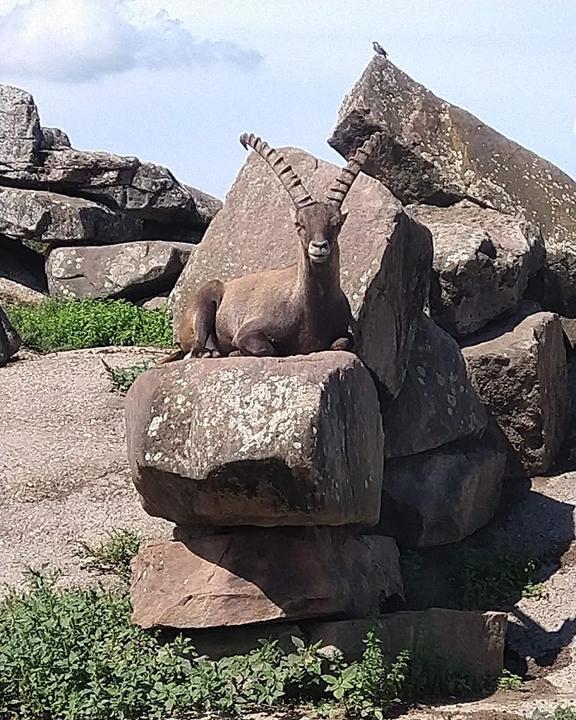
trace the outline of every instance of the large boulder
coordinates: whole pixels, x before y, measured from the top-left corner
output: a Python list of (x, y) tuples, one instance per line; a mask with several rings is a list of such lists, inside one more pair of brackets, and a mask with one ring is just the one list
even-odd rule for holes
[(36, 305), (43, 301), (47, 297), (42, 293), (32, 289), (27, 286), (2, 277), (0, 277), (0, 305), (20, 304), (25, 305)]
[(489, 438), (469, 439), (452, 442), (440, 448), (408, 457), (396, 458), (386, 462), (383, 486), (380, 524), (371, 531), (395, 537), (402, 546), (429, 547), (457, 542), (472, 534), (492, 519), (498, 507), (506, 463), (506, 452)]
[(547, 250), (547, 270), (543, 277), (544, 285), (539, 290), (549, 308), (570, 316), (576, 314), (576, 182), (555, 166), (500, 134), (469, 113), (439, 98), (402, 72), (383, 56), (376, 55), (341, 106), (335, 131), (329, 143), (347, 158), (365, 136), (376, 130), (382, 130), (386, 136), (368, 171), (383, 182), (406, 204), (417, 202), (435, 205), (448, 205), (465, 198), (507, 213), (522, 214), (542, 231)]
[[(167, 168), (129, 156), (120, 156), (104, 152), (87, 152), (71, 148), (69, 138), (59, 129), (41, 127), (37, 108), (30, 94), (13, 87), (0, 85), (0, 185), (45, 190), (79, 198), (89, 198), (120, 215), (131, 215), (133, 221), (138, 219), (153, 224), (145, 229), (147, 237), (157, 225), (164, 227), (171, 238), (194, 242), (198, 240), (197, 231), (205, 229), (221, 206), (221, 201), (201, 191), (180, 183)], [(125, 241), (128, 237), (120, 235), (118, 241)]]
[(398, 396), (391, 400), (384, 400), (382, 408), (385, 433), (385, 450), (387, 458), (411, 455), (432, 449), (461, 438), (482, 433), (488, 422), (487, 414), (476, 392), (469, 382), (465, 363), (460, 348), (454, 339), (425, 315), (421, 314), (404, 384)]
[(430, 295), (430, 315), (436, 322), (453, 336), (460, 337), (473, 333), (497, 317), (515, 311), (521, 303), (529, 281), (543, 265), (545, 258), (544, 244), (540, 232), (520, 219), (464, 200), (449, 207), (422, 205), (410, 206), (409, 211), (431, 230), (434, 247), (434, 259)]
[(286, 619), (291, 620), (330, 616), (363, 617), (379, 609), (379, 603), (390, 597), (403, 595), (397, 546), (391, 538), (357, 538), (342, 530), (327, 528), (282, 528), (264, 529), (250, 528), (198, 537), (181, 531), (177, 540), (157, 542), (144, 547), (133, 560), (131, 595), (134, 622), (143, 627), (203, 628), (241, 625)]
[[(427, 298), (432, 257), (432, 246), (429, 232), (406, 214), (402, 206), (383, 185), (361, 173), (349, 193), (344, 206), (350, 213), (340, 235), (341, 261), (341, 284), (350, 301), (354, 316), (357, 320), (356, 352), (385, 385), (389, 393), (396, 395), (402, 385), (419, 315)], [(180, 317), (201, 285), (207, 280), (218, 278), (224, 281), (254, 272), (288, 265), (296, 261), (300, 245), (291, 214), (291, 201), (272, 172), (256, 153), (251, 153), (229, 193), (223, 210), (218, 214), (180, 278), (171, 298), (176, 328)], [(319, 160), (301, 150), (288, 148), (281, 150), (315, 198), (323, 199), (339, 170), (335, 165)]]
[(9, 238), (22, 241), (29, 240), (55, 245), (66, 244), (92, 244), (111, 243), (128, 240), (136, 240), (142, 237), (142, 224), (139, 220), (114, 212), (104, 205), (82, 198), (71, 197), (47, 191), (33, 190), (8, 187), (0, 187), (0, 233)]
[(348, 661), (359, 660), (365, 648), (364, 639), (369, 631), (374, 631), (386, 656), (394, 659), (402, 650), (408, 650), (425, 666), (428, 661), (434, 669), (439, 664), (483, 680), (487, 675), (491, 680), (499, 677), (503, 668), (505, 638), (507, 626), (507, 615), (500, 612), (473, 612), (436, 608), (423, 611), (406, 611), (382, 615), (377, 621), (360, 619), (316, 624), (311, 627), (309, 638), (311, 643), (320, 643), (324, 653), (333, 648), (340, 650)]
[(351, 353), (336, 351), (284, 358), (235, 357), (216, 359), (194, 359), (169, 364), (141, 375), (130, 389), (126, 404), (128, 454), (135, 484), (147, 513), (184, 525), (372, 525), (378, 522), (383, 466), (383, 436), (377, 392), (367, 368)]
[(4, 310), (0, 306), (0, 366), (4, 365), (19, 349), (21, 345), (21, 340), (18, 334), (12, 325)]
[(498, 424), (509, 444), (508, 475), (534, 475), (547, 471), (556, 455), (565, 436), (569, 417), (569, 402), (566, 355), (561, 321), (554, 313), (538, 312), (527, 316), (522, 314), (471, 339), (471, 344), (463, 349), (471, 381)]
[(126, 298), (132, 300), (147, 298), (162, 292), (171, 290), (187, 261), (194, 246), (190, 244), (160, 241), (143, 241), (98, 247), (65, 247), (54, 249), (50, 254), (46, 267), (50, 294), (68, 298)]
[(39, 150), (42, 142), (42, 133), (37, 108), (31, 95), (21, 89), (7, 85), (0, 85), (0, 177), (8, 167), (24, 167), (31, 163)]

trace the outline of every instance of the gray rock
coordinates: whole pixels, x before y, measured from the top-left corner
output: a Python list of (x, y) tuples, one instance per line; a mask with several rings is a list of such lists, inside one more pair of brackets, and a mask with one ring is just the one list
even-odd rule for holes
[(8, 360), (14, 355), (16, 354), (21, 346), (22, 342), (18, 334), (10, 322), (4, 310), (0, 306), (0, 366), (5, 365)]
[(69, 298), (122, 298), (137, 300), (165, 291), (171, 290), (187, 261), (194, 246), (184, 243), (174, 243), (159, 241), (143, 241), (98, 247), (64, 247), (53, 249), (46, 265), (50, 295)]
[(434, 258), (430, 297), (430, 315), (436, 322), (453, 336), (460, 337), (477, 331), (493, 319), (516, 310), (520, 304), (526, 290), (529, 278), (533, 277), (545, 262), (544, 244), (539, 232), (521, 219), (479, 206), (469, 201), (465, 200), (449, 207), (437, 207), (426, 205), (410, 206), (409, 211), (432, 231), (434, 247)]
[(423, 452), (471, 435), (479, 435), (485, 430), (488, 421), (486, 412), (477, 394), (468, 379), (466, 365), (457, 342), (423, 313), (420, 319), (404, 384), (398, 396), (392, 400), (384, 400), (382, 407), (385, 435), (385, 451), (387, 457), (405, 456)]
[(373, 531), (395, 537), (401, 545), (415, 547), (429, 547), (457, 542), (469, 536), (492, 519), (498, 507), (506, 462), (506, 452), (488, 438), (460, 440), (431, 451), (387, 461), (384, 476), (380, 523)]
[(56, 128), (42, 127), (42, 149), (45, 150), (71, 148), (71, 143), (67, 134), (60, 129)]
[(576, 310), (576, 182), (552, 164), (503, 136), (467, 112), (437, 97), (398, 69), (384, 57), (376, 55), (341, 106), (337, 125), (329, 144), (347, 157), (365, 136), (378, 129), (384, 131), (385, 139), (368, 171), (383, 181), (405, 204), (417, 202), (435, 205), (447, 205), (465, 198), (507, 213), (525, 215), (526, 219), (541, 229), (547, 249), (547, 268), (538, 292), (546, 307), (574, 317)]
[[(401, 205), (384, 186), (361, 173), (354, 184), (343, 206), (350, 212), (340, 235), (342, 288), (349, 298), (357, 324), (355, 351), (384, 384), (391, 394), (396, 395), (402, 385), (419, 315), (427, 298), (432, 257), (432, 246), (429, 232), (405, 213)], [(275, 176), (260, 158), (251, 153), (228, 195), (224, 209), (218, 214), (180, 278), (171, 298), (176, 328), (182, 312), (204, 281), (217, 278), (224, 281), (258, 271), (290, 265), (296, 261), (299, 243), (291, 215), (291, 202)], [(281, 150), (316, 199), (323, 199), (338, 170), (334, 165), (317, 159), (302, 150), (289, 148)]]
[(183, 525), (333, 525), (373, 525), (378, 522), (383, 465), (383, 438), (377, 392), (369, 372), (353, 354), (342, 352), (329, 352), (285, 358), (234, 357), (218, 359), (188, 360), (165, 365), (142, 374), (129, 391), (126, 402), (128, 456), (133, 472), (133, 480), (147, 512)]
[(36, 305), (46, 298), (46, 295), (30, 288), (25, 285), (21, 284), (5, 278), (0, 277), (0, 305), (20, 304), (29, 305)]
[(180, 533), (178, 540), (153, 543), (141, 549), (132, 562), (131, 596), (134, 622), (144, 628), (158, 627), (201, 628), (236, 626), (263, 622), (332, 616), (363, 617), (378, 609), (380, 601), (403, 593), (398, 550), (393, 540), (381, 537), (358, 538), (341, 529), (327, 528), (247, 528), (199, 537)]
[(0, 278), (19, 284), (41, 293), (47, 293), (47, 281), (45, 271), (45, 264), (43, 255), (17, 241), (4, 237), (0, 235)]
[(103, 244), (129, 240), (136, 240), (142, 237), (142, 222), (115, 212), (104, 205), (82, 198), (77, 198), (46, 191), (0, 187), (0, 233), (11, 239), (22, 240), (32, 240), (54, 245), (65, 244)]
[(6, 168), (24, 168), (33, 160), (40, 148), (42, 140), (42, 135), (37, 108), (31, 95), (23, 90), (9, 85), (0, 85), (0, 178)]
[(360, 659), (365, 648), (363, 640), (369, 630), (374, 630), (381, 643), (386, 657), (395, 658), (402, 650), (408, 650), (417, 655), (422, 662), (440, 663), (452, 669), (483, 679), (488, 676), (492, 679), (499, 677), (503, 668), (503, 659), (507, 620), (505, 612), (472, 612), (435, 608), (424, 611), (391, 613), (381, 616), (376, 623), (372, 620), (348, 620), (312, 625), (309, 639), (313, 643), (321, 642), (325, 653), (327, 648), (338, 648), (349, 661)]
[(544, 472), (550, 467), (566, 434), (569, 416), (569, 401), (566, 356), (560, 319), (552, 313), (540, 312), (526, 317), (522, 314), (470, 340), (471, 344), (463, 349), (471, 381), (483, 401), (495, 419), (509, 444), (508, 475), (533, 475)]

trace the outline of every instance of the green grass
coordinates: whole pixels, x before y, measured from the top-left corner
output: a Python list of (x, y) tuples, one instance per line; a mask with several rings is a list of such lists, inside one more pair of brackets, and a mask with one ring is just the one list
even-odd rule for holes
[(5, 308), (9, 318), (26, 346), (44, 353), (62, 350), (117, 345), (133, 345), (167, 347), (172, 346), (172, 331), (168, 314), (163, 310), (148, 310), (121, 300), (60, 300), (49, 298), (36, 306), (12, 305)]
[[(251, 709), (311, 704), (318, 714), (345, 716), (351, 718), (383, 718), (405, 701), (417, 700), (419, 696), (467, 694), (470, 689), (467, 679), (438, 660), (430, 664), (423, 655), (404, 651), (396, 659), (387, 659), (374, 632), (367, 635), (364, 654), (358, 662), (345, 663), (338, 651), (327, 658), (318, 645), (308, 647), (300, 638), (294, 637), (292, 650), (281, 649), (277, 643), (265, 643), (251, 653), (210, 661), (197, 655), (190, 637), (180, 633), (145, 632), (130, 621), (131, 608), (126, 591), (97, 589), (57, 589), (53, 578), (43, 572), (30, 572), (28, 589), (12, 592), (0, 602), (0, 720), (133, 720), (174, 717), (185, 712), (221, 712), (239, 715)], [(85, 546), (85, 552), (96, 570), (123, 573), (140, 540), (136, 534), (123, 530), (96, 546)]]
[(83, 561), (82, 568), (101, 574), (113, 574), (127, 581), (130, 577), (130, 561), (136, 554), (144, 539), (138, 532), (128, 529), (110, 531), (105, 539), (93, 544), (82, 541), (78, 541), (79, 549), (77, 554)]
[(560, 707), (551, 712), (535, 710), (532, 716), (532, 720), (576, 720), (576, 706), (567, 706), (563, 707)]

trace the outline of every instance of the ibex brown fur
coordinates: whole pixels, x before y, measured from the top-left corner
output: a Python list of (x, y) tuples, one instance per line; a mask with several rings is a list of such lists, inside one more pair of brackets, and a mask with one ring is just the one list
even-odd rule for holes
[(264, 356), (285, 356), (331, 349), (352, 349), (350, 304), (340, 286), (340, 273), (338, 237), (346, 216), (341, 207), (347, 193), (379, 138), (379, 134), (374, 135), (359, 148), (330, 188), (326, 202), (315, 202), (291, 167), (279, 153), (253, 134), (243, 134), (240, 139), (245, 148), (251, 147), (269, 164), (289, 194), (295, 206), (295, 226), (300, 239), (299, 262), (288, 267), (255, 273), (226, 282), (212, 280), (201, 287), (190, 306), (182, 311), (179, 326), (180, 350), (161, 361), (168, 362), (189, 355), (193, 357), (212, 357), (241, 355)]

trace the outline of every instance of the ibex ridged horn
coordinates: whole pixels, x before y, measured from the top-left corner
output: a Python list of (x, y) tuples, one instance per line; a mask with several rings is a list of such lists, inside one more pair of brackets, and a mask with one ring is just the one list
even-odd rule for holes
[(251, 133), (243, 133), (240, 137), (240, 141), (245, 149), (251, 148), (261, 156), (270, 166), (288, 193), (296, 208), (301, 208), (315, 203), (308, 192), (300, 179), (294, 171), (292, 167), (278, 151), (271, 147), (259, 137)]
[(340, 207), (358, 174), (380, 140), (383, 134), (382, 132), (377, 132), (370, 136), (355, 152), (341, 172), (339, 176), (335, 179), (328, 192), (327, 197), (327, 202)]

